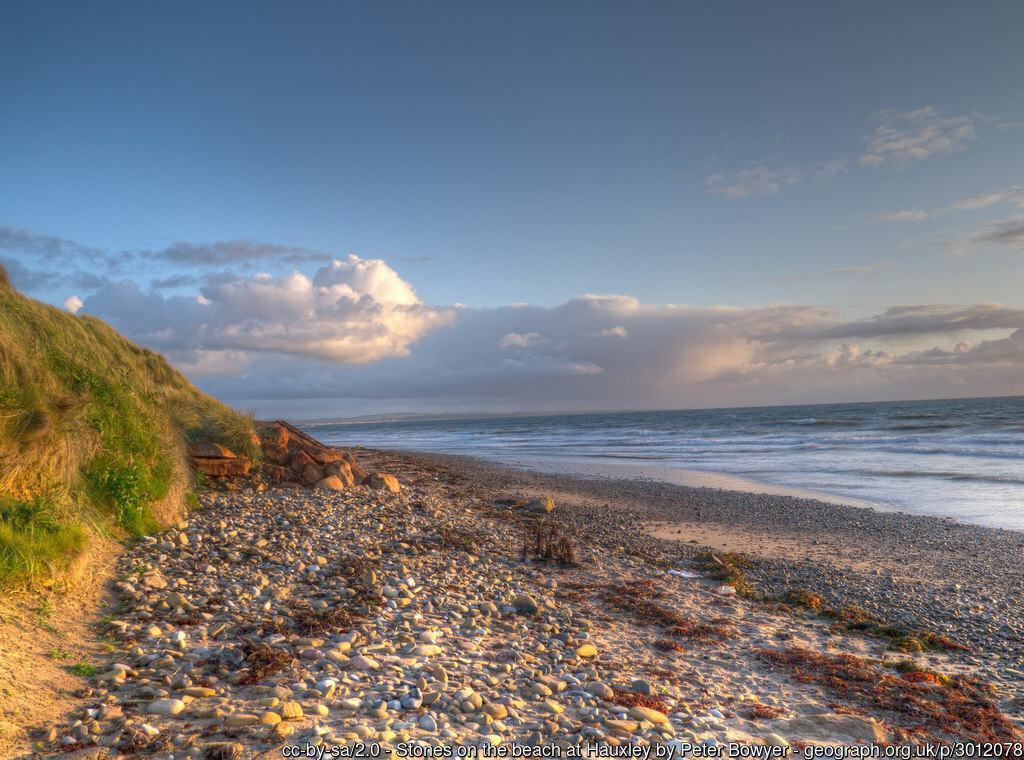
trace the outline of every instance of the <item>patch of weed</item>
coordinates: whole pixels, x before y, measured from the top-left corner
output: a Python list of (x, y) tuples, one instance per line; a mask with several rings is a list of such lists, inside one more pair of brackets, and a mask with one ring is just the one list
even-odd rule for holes
[(90, 677), (96, 675), (99, 671), (98, 666), (82, 661), (74, 665), (67, 667), (68, 672), (74, 675), (86, 677)]

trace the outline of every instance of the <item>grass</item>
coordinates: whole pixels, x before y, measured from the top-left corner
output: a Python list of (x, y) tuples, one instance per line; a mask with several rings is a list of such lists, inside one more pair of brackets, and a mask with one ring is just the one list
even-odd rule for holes
[(46, 656), (51, 659), (65, 661), (70, 659), (74, 656), (69, 652), (59, 649), (54, 649), (49, 651)]
[(74, 665), (67, 667), (68, 672), (74, 675), (85, 677), (90, 677), (96, 675), (99, 671), (99, 667), (93, 664), (82, 661)]
[(134, 536), (157, 530), (181, 511), (189, 485), (182, 444), (191, 440), (210, 440), (227, 446), (239, 454), (259, 459), (259, 451), (252, 439), (252, 417), (236, 412), (197, 390), (159, 354), (130, 343), (105, 323), (93, 317), (72, 315), (18, 294), (10, 286), (0, 266), (0, 587), (22, 585), (42, 576), (56, 574), (87, 547), (90, 535), (106, 533)]

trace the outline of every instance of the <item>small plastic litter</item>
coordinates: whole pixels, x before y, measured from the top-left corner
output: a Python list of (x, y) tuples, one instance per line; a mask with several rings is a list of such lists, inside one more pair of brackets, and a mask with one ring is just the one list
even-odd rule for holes
[(667, 570), (668, 574), (673, 575), (680, 577), (687, 578), (696, 578), (701, 577), (700, 574), (686, 571), (674, 570)]
[(726, 584), (722, 584), (716, 588), (716, 593), (725, 596), (730, 596), (735, 594), (736, 590), (734, 586)]

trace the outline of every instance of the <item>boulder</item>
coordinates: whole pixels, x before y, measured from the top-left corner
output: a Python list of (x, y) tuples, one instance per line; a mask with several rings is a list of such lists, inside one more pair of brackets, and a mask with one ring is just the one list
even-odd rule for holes
[(263, 441), (276, 443), (281, 445), (287, 447), (289, 442), (289, 435), (287, 429), (282, 425), (275, 423), (265, 423), (258, 426), (261, 437)]
[(325, 472), (318, 466), (314, 464), (308, 464), (304, 469), (301, 474), (304, 482), (311, 485), (325, 478)]
[(267, 441), (262, 444), (263, 454), (267, 461), (277, 465), (282, 465), (288, 462), (289, 453), (286, 447), (274, 441)]
[(315, 461), (305, 451), (299, 450), (294, 453), (290, 460), (290, 466), (292, 470), (299, 474), (303, 473), (307, 466), (312, 465), (317, 466)]
[(368, 477), (368, 473), (357, 465), (350, 463), (350, 470), (352, 474), (353, 478), (355, 482), (360, 483)]
[(525, 505), (524, 509), (530, 512), (542, 514), (547, 514), (553, 511), (555, 507), (553, 500), (550, 497), (544, 496), (530, 502)]
[(317, 464), (322, 466), (334, 461), (338, 461), (342, 457), (336, 452), (327, 448), (315, 448), (309, 447), (305, 449)]
[(187, 449), (189, 457), (198, 458), (236, 458), (236, 454), (227, 448), (218, 444), (206, 442), (199, 442), (188, 445)]
[(345, 489), (345, 483), (338, 477), (329, 475), (316, 482), (314, 488), (326, 490), (335, 490), (339, 491)]
[(367, 476), (362, 480), (361, 484), (365, 485), (374, 490), (386, 490), (395, 493), (399, 493), (401, 489), (399, 482), (394, 476), (387, 474), (375, 472)]
[(288, 480), (293, 477), (293, 472), (290, 468), (272, 465), (264, 465), (261, 470), (265, 477), (272, 482), (277, 483)]
[(196, 469), (211, 477), (229, 477), (247, 474), (251, 468), (251, 463), (248, 459), (233, 457), (229, 458), (194, 458), (192, 462)]
[(327, 463), (323, 468), (327, 477), (334, 477), (342, 481), (345, 487), (350, 487), (356, 484), (349, 464), (342, 459)]

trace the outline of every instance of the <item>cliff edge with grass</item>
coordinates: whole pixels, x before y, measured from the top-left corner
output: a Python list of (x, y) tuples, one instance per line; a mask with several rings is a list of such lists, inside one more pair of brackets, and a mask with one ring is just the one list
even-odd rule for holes
[(0, 588), (37, 583), (49, 585), (65, 577), (88, 557), (91, 541), (105, 535), (122, 538), (156, 530), (181, 516), (192, 496), (193, 478), (185, 460), (186, 444), (198, 440), (219, 443), (253, 460), (262, 456), (251, 420), (198, 390), (160, 355), (131, 343), (98, 318), (70, 314), (17, 293), (0, 266)]

